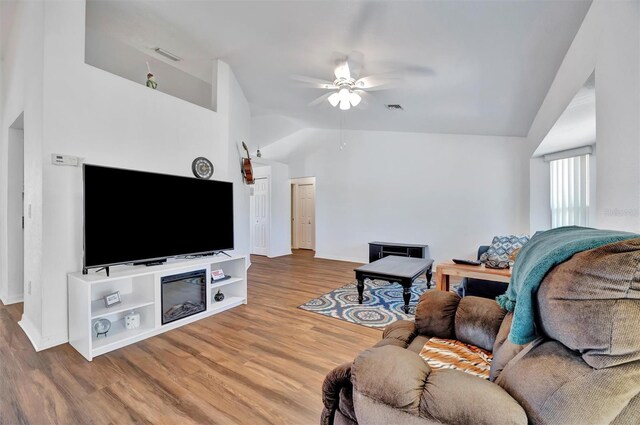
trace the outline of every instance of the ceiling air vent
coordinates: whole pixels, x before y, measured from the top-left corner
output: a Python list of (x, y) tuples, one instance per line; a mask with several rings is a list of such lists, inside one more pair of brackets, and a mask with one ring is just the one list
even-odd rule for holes
[(385, 105), (387, 109), (392, 110), (403, 110), (403, 107), (399, 104), (388, 104), (386, 105)]
[(154, 49), (156, 53), (157, 53), (167, 58), (177, 62), (182, 60), (183, 59), (174, 54), (163, 49), (159, 47)]

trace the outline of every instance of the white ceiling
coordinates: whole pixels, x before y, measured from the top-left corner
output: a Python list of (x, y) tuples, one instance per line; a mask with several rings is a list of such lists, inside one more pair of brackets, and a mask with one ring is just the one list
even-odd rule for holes
[[(169, 1), (91, 1), (88, 10), (87, 28), (106, 33), (144, 51), (159, 46), (186, 59), (177, 66), (204, 80), (210, 75), (210, 59), (220, 58), (231, 66), (251, 105), (254, 122), (252, 129), (252, 145), (265, 145), (300, 128), (309, 127), (511, 136), (525, 136), (588, 9), (590, 1), (515, 0), (511, 1), (243, 1)], [(359, 76), (386, 73), (402, 74), (403, 78), (394, 89), (375, 92), (367, 107), (341, 112), (325, 103), (319, 107), (307, 107), (308, 103), (322, 94), (322, 90), (297, 86), (289, 77), (294, 74), (332, 80), (335, 57), (354, 51), (363, 54), (363, 68)], [(405, 111), (388, 111), (383, 104), (400, 103)]]
[(596, 144), (596, 105), (595, 82), (595, 72), (587, 81), (574, 97), (565, 110), (545, 137), (534, 153), (534, 157), (556, 152), (592, 145)]
[(0, 0), (0, 59), (3, 59), (10, 34), (17, 16), (18, 4), (18, 0)]

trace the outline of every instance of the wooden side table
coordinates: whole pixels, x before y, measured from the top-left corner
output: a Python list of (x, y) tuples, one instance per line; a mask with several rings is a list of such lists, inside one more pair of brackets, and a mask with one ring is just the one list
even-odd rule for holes
[(476, 279), (502, 282), (509, 284), (511, 276), (511, 269), (496, 269), (486, 268), (483, 264), (478, 266), (458, 264), (450, 262), (439, 263), (436, 267), (436, 290), (449, 291), (450, 276), (475, 278)]

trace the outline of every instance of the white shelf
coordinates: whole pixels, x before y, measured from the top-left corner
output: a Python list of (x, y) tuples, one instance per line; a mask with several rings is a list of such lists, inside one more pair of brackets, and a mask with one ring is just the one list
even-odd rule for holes
[[(170, 330), (238, 306), (247, 302), (247, 257), (203, 257), (190, 260), (175, 260), (159, 266), (120, 266), (112, 268), (110, 277), (102, 273), (91, 272), (87, 275), (72, 273), (68, 274), (69, 343), (89, 361), (98, 356)], [(162, 285), (162, 277), (203, 269), (208, 277), (213, 269), (222, 269), (228, 275), (233, 277), (206, 285), (206, 311), (163, 325), (161, 323)], [(106, 337), (97, 338), (92, 324), (99, 318), (109, 318), (113, 324)], [(132, 310), (141, 313), (141, 328), (129, 330), (125, 328), (123, 316)], [(121, 297), (121, 303), (106, 308), (102, 296), (119, 290)], [(226, 298), (219, 303), (214, 300), (215, 291), (224, 285)]]
[(237, 296), (226, 297), (223, 301), (218, 302), (212, 301), (209, 311), (213, 313), (222, 311), (227, 309), (233, 307), (243, 304), (246, 300), (245, 298)]
[(151, 327), (142, 327), (130, 330), (125, 328), (123, 319), (112, 322), (111, 328), (106, 337), (101, 335), (98, 339), (96, 336), (96, 332), (92, 330), (92, 340), (93, 350), (103, 350), (103, 352), (109, 351), (109, 346), (122, 346), (125, 341), (138, 337), (144, 334), (149, 333), (153, 330)]
[(91, 302), (91, 320), (108, 316), (119, 313), (133, 310), (150, 305), (154, 304), (154, 300), (146, 299), (143, 296), (134, 294), (125, 294), (121, 296), (121, 303), (114, 305), (110, 307), (106, 307), (103, 299), (95, 300)]
[(232, 261), (246, 258), (244, 257), (215, 257), (207, 256), (193, 259), (186, 259), (182, 258), (174, 259), (169, 259), (166, 263), (150, 266), (144, 266), (122, 265), (110, 267), (110, 276), (106, 276), (106, 271), (102, 271), (98, 272), (94, 269), (89, 269), (88, 274), (85, 275), (80, 272), (75, 272), (68, 275), (91, 284), (102, 282), (109, 282), (118, 278), (133, 278), (167, 271), (171, 272), (181, 270), (179, 269), (191, 270), (196, 265), (200, 265), (204, 266), (216, 264), (223, 264)]
[(239, 282), (243, 280), (243, 278), (237, 277), (233, 277), (220, 281), (215, 281), (210, 284), (211, 289), (215, 289), (224, 286), (234, 283)]

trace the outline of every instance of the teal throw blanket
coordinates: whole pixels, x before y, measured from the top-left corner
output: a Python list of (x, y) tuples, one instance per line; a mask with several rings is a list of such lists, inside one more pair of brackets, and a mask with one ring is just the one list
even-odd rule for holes
[(503, 308), (514, 313), (509, 338), (514, 344), (526, 344), (535, 339), (534, 316), (534, 303), (535, 295), (542, 281), (548, 272), (555, 266), (571, 258), (574, 254), (624, 240), (639, 238), (640, 235), (631, 233), (587, 228), (574, 226), (556, 228), (535, 234), (530, 241), (523, 246), (517, 256), (508, 288), (505, 294), (497, 297), (498, 304)]

